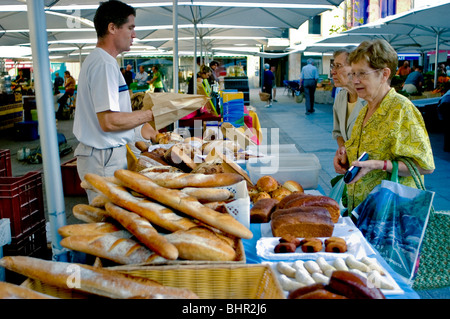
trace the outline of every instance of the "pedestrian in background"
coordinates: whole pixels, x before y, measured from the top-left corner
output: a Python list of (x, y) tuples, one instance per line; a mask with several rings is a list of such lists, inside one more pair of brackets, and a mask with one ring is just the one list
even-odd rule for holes
[(303, 86), (304, 90), (305, 99), (306, 115), (310, 115), (310, 114), (315, 112), (314, 107), (314, 96), (316, 88), (319, 75), (317, 68), (313, 64), (313, 59), (307, 59), (307, 65), (303, 67), (300, 77), (300, 86)]

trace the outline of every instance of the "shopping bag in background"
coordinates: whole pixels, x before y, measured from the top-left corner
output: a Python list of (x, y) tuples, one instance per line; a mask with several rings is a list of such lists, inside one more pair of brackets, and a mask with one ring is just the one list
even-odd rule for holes
[(357, 218), (356, 225), (367, 240), (376, 248), (392, 269), (402, 276), (409, 285), (413, 284), (414, 277), (417, 271), (421, 245), (425, 232), (432, 206), (434, 192), (405, 186), (396, 182), (398, 174), (398, 163), (394, 162), (396, 164), (392, 174), (391, 181), (385, 180), (372, 191), (365, 200), (352, 211), (352, 215)]

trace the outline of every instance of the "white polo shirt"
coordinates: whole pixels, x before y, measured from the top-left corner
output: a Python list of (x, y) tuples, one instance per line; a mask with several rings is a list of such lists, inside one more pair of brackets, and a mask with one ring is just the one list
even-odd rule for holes
[(131, 101), (127, 85), (115, 58), (110, 55), (104, 50), (100, 48), (96, 48), (83, 62), (78, 81), (76, 109), (73, 128), (73, 132), (78, 141), (86, 145), (99, 149), (104, 149), (122, 146), (133, 140), (134, 134), (134, 129), (124, 131), (110, 132), (105, 132), (101, 129), (96, 113), (105, 111), (132, 112)]

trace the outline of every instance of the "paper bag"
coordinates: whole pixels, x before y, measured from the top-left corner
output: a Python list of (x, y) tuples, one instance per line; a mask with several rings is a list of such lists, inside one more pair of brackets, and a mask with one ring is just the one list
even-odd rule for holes
[(144, 97), (142, 110), (152, 109), (155, 122), (151, 123), (157, 131), (173, 123), (187, 115), (203, 107), (208, 100), (208, 97), (201, 95), (186, 94), (161, 92), (155, 93), (147, 92)]

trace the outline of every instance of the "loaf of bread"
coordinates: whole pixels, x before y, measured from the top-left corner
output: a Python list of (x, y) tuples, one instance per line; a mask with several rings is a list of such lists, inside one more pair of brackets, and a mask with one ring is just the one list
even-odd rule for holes
[(353, 272), (347, 271), (338, 270), (333, 272), (328, 285), (328, 290), (335, 293), (342, 295), (350, 299), (385, 299), (385, 297), (381, 290), (375, 287), (369, 288), (367, 285), (367, 280), (361, 276)]
[(187, 289), (163, 286), (157, 282), (150, 279), (123, 274), (116, 271), (86, 265), (62, 262), (50, 261), (31, 257), (19, 256), (8, 256), (0, 259), (0, 266), (28, 277), (63, 289), (73, 289), (79, 291), (115, 299), (124, 298), (169, 298), (196, 299), (199, 297), (191, 291)]
[(242, 176), (238, 174), (232, 173), (208, 174), (180, 173), (156, 173), (146, 172), (142, 174), (149, 178), (152, 181), (160, 186), (170, 188), (174, 188), (178, 189), (188, 187), (216, 187), (227, 186), (238, 183), (243, 180)]
[(278, 210), (272, 213), (271, 228), (274, 237), (283, 237), (289, 235), (302, 238), (307, 237), (329, 237), (332, 235), (334, 228), (334, 224), (331, 219), (329, 213), (326, 211), (304, 212), (297, 208), (292, 209)]
[[(161, 227), (169, 231), (185, 230), (198, 225), (190, 219), (179, 215), (172, 210), (158, 203), (153, 202), (145, 198), (138, 198), (130, 194), (125, 188), (106, 181), (100, 176), (95, 174), (86, 174), (85, 179), (89, 181), (92, 185), (111, 200), (111, 202), (117, 205), (135, 213), (147, 219), (152, 223)], [(135, 174), (142, 176), (138, 173)]]
[(274, 210), (277, 204), (278, 204), (278, 200), (277, 199), (269, 198), (264, 198), (259, 200), (254, 204), (250, 210), (250, 222), (253, 223), (266, 223), (270, 221), (271, 214)]
[(201, 202), (209, 202), (226, 201), (231, 199), (235, 196), (232, 192), (226, 189), (221, 188), (187, 187), (180, 190), (183, 191), (182, 192), (189, 195), (197, 198)]
[(101, 208), (104, 209), (105, 204), (110, 201), (107, 197), (102, 194), (100, 194), (93, 198), (93, 199), (90, 204), (92, 206), (97, 208)]
[(71, 224), (63, 226), (58, 229), (58, 233), (63, 237), (66, 237), (76, 235), (99, 235), (109, 233), (115, 233), (123, 229), (114, 224), (109, 222), (99, 222), (97, 223)]
[(153, 253), (146, 247), (132, 239), (128, 238), (120, 238), (110, 233), (109, 234), (93, 235), (80, 235), (70, 236), (62, 239), (60, 243), (63, 247), (73, 250), (89, 254), (116, 262), (117, 263), (126, 265), (144, 263), (150, 261)]
[(76, 204), (72, 209), (74, 217), (78, 219), (87, 223), (92, 223), (103, 222), (108, 218), (108, 214), (107, 213), (104, 209), (85, 204)]
[(291, 194), (292, 192), (289, 190), (283, 187), (280, 187), (270, 193), (271, 198), (277, 199), (279, 201), (283, 199), (285, 197)]
[(41, 293), (35, 291), (29, 288), (5, 282), (0, 282), (0, 299), (57, 299), (57, 298)]
[(166, 235), (167, 240), (176, 246), (179, 252), (180, 259), (193, 260), (225, 261), (232, 261), (236, 259), (236, 252), (231, 245), (211, 230), (205, 227), (195, 227), (197, 228), (192, 228), (186, 231), (179, 231)]
[(315, 195), (302, 194), (298, 193), (294, 193), (293, 192), (294, 196), (290, 195), (286, 196), (280, 203), (278, 207), (280, 208), (303, 207), (311, 206), (322, 207), (326, 208), (329, 212), (332, 220), (335, 224), (338, 221), (340, 215), (340, 211), (339, 204), (335, 200), (327, 196)]
[(174, 260), (178, 258), (178, 249), (172, 244), (162, 235), (158, 233), (148, 220), (132, 212), (130, 212), (112, 203), (107, 203), (105, 207), (109, 214), (138, 239), (144, 245), (159, 255), (170, 260)]
[(188, 195), (177, 189), (169, 189), (158, 185), (142, 174), (128, 170), (123, 169), (115, 171), (115, 176), (123, 182), (127, 187), (147, 196), (163, 204), (178, 210), (208, 225), (227, 233), (240, 238), (252, 238), (252, 232), (238, 221), (232, 216), (228, 214), (222, 214), (203, 205), (194, 197)]

